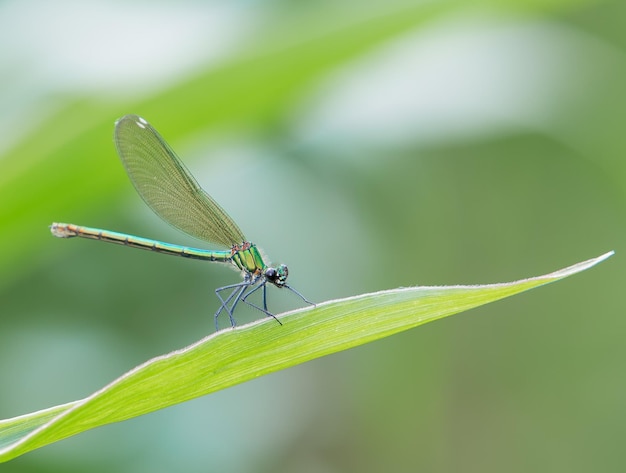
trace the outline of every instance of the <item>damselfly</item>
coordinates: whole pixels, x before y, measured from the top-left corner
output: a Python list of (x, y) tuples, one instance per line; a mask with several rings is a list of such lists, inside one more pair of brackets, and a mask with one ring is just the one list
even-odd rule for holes
[[(52, 223), (51, 228), (52, 235), (63, 238), (80, 237), (109, 242), (181, 257), (232, 264), (241, 271), (243, 278), (242, 282), (221, 287), (215, 290), (221, 305), (214, 315), (216, 330), (218, 329), (218, 317), (224, 311), (228, 314), (232, 327), (236, 325), (233, 313), (238, 303), (242, 301), (281, 323), (267, 308), (266, 287), (268, 282), (279, 288), (286, 288), (298, 295), (304, 302), (314, 305), (301, 294), (287, 284), (288, 268), (284, 264), (274, 267), (267, 264), (255, 244), (249, 242), (236, 224), (220, 206), (200, 186), (171, 148), (153, 127), (144, 119), (136, 115), (126, 115), (115, 123), (114, 140), (118, 154), (135, 189), (150, 208), (165, 221), (182, 231), (197, 238), (230, 248), (229, 250), (210, 250), (187, 247), (116, 232), (64, 223)], [(247, 297), (262, 289), (262, 307), (250, 302)], [(229, 291), (226, 297), (221, 296), (223, 291)]]

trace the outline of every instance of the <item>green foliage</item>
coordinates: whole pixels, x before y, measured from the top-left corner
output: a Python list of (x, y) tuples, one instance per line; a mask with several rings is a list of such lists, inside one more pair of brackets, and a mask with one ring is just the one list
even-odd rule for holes
[[(399, 1), (321, 1), (309, 2), (245, 2), (244, 16), (233, 25), (239, 42), (216, 60), (204, 53), (223, 38), (202, 38), (175, 51), (190, 69), (149, 50), (154, 38), (172, 40), (189, 24), (178, 21), (150, 36), (163, 12), (183, 17), (190, 3), (202, 6), (197, 17), (208, 32), (213, 2), (125, 3), (123, 9), (98, 1), (83, 8), (63, 3), (35, 11), (11, 1), (1, 7), (7, 51), (4, 58), (0, 189), (0, 418), (85, 396), (140, 362), (189, 343), (212, 326), (209, 318), (217, 303), (211, 290), (237, 278), (223, 269), (89, 242), (60, 242), (46, 228), (52, 221), (68, 221), (185, 244), (179, 233), (169, 236), (136, 196), (115, 154), (111, 137), (114, 120), (127, 113), (140, 113), (159, 129), (204, 186), (275, 262), (289, 264), (292, 284), (314, 301), (394, 287), (508, 280), (614, 248), (626, 241), (625, 82), (626, 4), (623, 0)], [(621, 439), (626, 437), (623, 324), (626, 304), (620, 296), (626, 267), (616, 258), (589, 278), (579, 278), (507, 304), (481, 307), (481, 317), (434, 325), (238, 387), (235, 397), (222, 393), (26, 455), (10, 465), (24, 471), (204, 471), (222, 457), (221, 471), (408, 471), (527, 472), (542, 464), (552, 472), (618, 471), (624, 466)], [(70, 420), (89, 406), (80, 401), (3, 422), (4, 459), (76, 431)], [(259, 385), (275, 399), (283, 394), (299, 416), (281, 416), (286, 406), (269, 402), (259, 415)], [(408, 116), (402, 104), (377, 115), (377, 106), (396, 95), (417, 107)], [(337, 129), (314, 114), (319, 105), (345, 118)], [(373, 111), (379, 122), (364, 132), (355, 121)], [(280, 314), (290, 298), (272, 296), (271, 308)], [(93, 67), (105, 64), (104, 79), (93, 83)], [(306, 313), (308, 324), (319, 320), (321, 306)], [(398, 115), (410, 132), (397, 139)], [(69, 56), (81, 57), (80, 67), (65, 67)], [(289, 333), (269, 320), (268, 333)], [(236, 338), (250, 326), (216, 336)], [(357, 102), (340, 100), (358, 89)], [(484, 120), (495, 106), (498, 120)], [(372, 308), (373, 320), (388, 317)], [(408, 79), (389, 83), (387, 74)], [(143, 78), (139, 86), (126, 72)], [(231, 402), (236, 411), (218, 408)], [(133, 406), (125, 399), (114, 407)]]
[(372, 341), (561, 279), (587, 269), (610, 256), (612, 252), (546, 275), (510, 283), (475, 286), (419, 287), (390, 290), (322, 303), (314, 307), (294, 311), (281, 316), (284, 326), (279, 326), (270, 318), (232, 329), (222, 330), (186, 348), (153, 359), (127, 373), (86, 399), (0, 422), (0, 461), (6, 461), (29, 451), (98, 426), (125, 420), (201, 396), (283, 369)]

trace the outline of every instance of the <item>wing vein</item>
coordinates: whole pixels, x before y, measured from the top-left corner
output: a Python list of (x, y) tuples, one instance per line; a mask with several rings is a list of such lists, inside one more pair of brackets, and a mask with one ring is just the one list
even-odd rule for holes
[(190, 235), (203, 240), (216, 243), (227, 247), (244, 242), (245, 238), (239, 228), (217, 202), (202, 189), (168, 144), (150, 124), (137, 115), (126, 115), (116, 122), (114, 137), (116, 149), (130, 179), (139, 195), (154, 212), (171, 225)]

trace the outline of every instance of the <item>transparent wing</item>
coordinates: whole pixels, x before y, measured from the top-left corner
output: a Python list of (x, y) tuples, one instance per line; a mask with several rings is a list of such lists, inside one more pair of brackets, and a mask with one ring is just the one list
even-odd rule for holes
[(140, 196), (154, 212), (171, 225), (192, 236), (228, 247), (234, 244), (241, 244), (245, 239), (240, 229), (228, 215), (199, 185), (170, 147), (149, 123), (137, 115), (127, 115), (116, 121), (114, 137), (116, 148), (127, 173)]

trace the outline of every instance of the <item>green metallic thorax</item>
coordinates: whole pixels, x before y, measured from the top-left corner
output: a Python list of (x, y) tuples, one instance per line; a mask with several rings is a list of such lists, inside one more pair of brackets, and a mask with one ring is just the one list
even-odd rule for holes
[(231, 259), (240, 270), (255, 274), (261, 274), (267, 267), (256, 245), (246, 242), (241, 245), (236, 245), (231, 248)]

